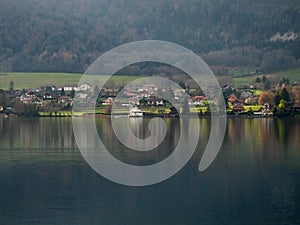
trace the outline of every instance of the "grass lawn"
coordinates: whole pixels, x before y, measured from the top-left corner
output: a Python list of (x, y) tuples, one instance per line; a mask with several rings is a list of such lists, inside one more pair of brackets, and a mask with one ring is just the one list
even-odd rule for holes
[(237, 77), (233, 78), (234, 87), (238, 88), (241, 87), (245, 86), (249, 86), (253, 80), (254, 79), (258, 76), (256, 75), (257, 76), (253, 76)]
[(258, 95), (259, 97), (262, 92), (262, 90), (259, 90), (257, 89), (253, 91), (253, 95), (258, 97)]
[(260, 111), (259, 110), (263, 107), (260, 105), (248, 105), (244, 106), (244, 107), (247, 112), (249, 112), (251, 110), (254, 112)]
[[(56, 112), (39, 112), (39, 115), (42, 116), (53, 116), (53, 117), (55, 116), (68, 117), (72, 116), (72, 111), (60, 111)], [(77, 117), (78, 116), (82, 116), (83, 115), (82, 113), (78, 113)]]
[(208, 108), (209, 107), (204, 106), (202, 107), (196, 107), (190, 108), (190, 112), (193, 113), (200, 113), (202, 110), (202, 113), (206, 113)]
[(170, 111), (170, 107), (172, 106), (150, 106), (148, 107), (140, 107), (141, 110), (145, 112), (150, 113), (158, 114), (160, 112), (169, 113)]

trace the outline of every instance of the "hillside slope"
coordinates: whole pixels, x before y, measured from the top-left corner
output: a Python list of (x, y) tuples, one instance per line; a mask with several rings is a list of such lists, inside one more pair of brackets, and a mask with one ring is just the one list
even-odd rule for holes
[(300, 12), (300, 2), (295, 0), (282, 1), (278, 0), (187, 0), (154, 0), (148, 1), (126, 0), (31, 0), (24, 1), (17, 0), (0, 0), (0, 71), (44, 71), (83, 72), (91, 62), (102, 53), (121, 44), (137, 40), (152, 39), (171, 41), (182, 45), (192, 50), (203, 57), (211, 66), (230, 67), (236, 66), (258, 68), (264, 72), (299, 66), (300, 48)]

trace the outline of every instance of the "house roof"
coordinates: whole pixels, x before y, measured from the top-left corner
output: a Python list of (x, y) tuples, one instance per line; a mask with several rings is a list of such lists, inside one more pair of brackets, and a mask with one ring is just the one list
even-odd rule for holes
[(300, 108), (300, 102), (296, 103), (293, 105), (293, 108)]
[(207, 100), (207, 97), (203, 96), (195, 96), (191, 99), (194, 101), (201, 100)]
[(59, 99), (71, 99), (71, 97), (69, 96), (63, 96), (59, 97)]
[(29, 91), (25, 94), (28, 95), (35, 95), (35, 92), (33, 91)]
[(238, 100), (238, 99), (235, 94), (231, 94), (228, 99), (229, 102), (234, 102)]
[(238, 105), (233, 106), (233, 110), (236, 111), (241, 111), (245, 110), (244, 106), (241, 104), (236, 104)]

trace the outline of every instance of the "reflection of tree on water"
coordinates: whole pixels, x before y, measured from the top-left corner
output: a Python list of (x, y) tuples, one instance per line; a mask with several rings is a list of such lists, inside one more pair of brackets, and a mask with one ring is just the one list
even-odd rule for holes
[(291, 130), (292, 124), (291, 125), (291, 120), (279, 119), (278, 119), (274, 121), (276, 139), (279, 140), (279, 145), (283, 147), (283, 150), (286, 150), (287, 147), (289, 142), (289, 138)]
[(180, 128), (181, 124), (180, 123), (180, 119), (176, 118), (171, 118), (173, 119), (165, 119), (166, 125), (167, 123), (168, 131), (165, 140), (164, 148), (167, 149), (169, 154), (173, 151), (177, 144), (180, 136)]
[(299, 124), (298, 120), (287, 118), (283, 119), (269, 118), (229, 118), (228, 121), (227, 133), (228, 141), (232, 142), (232, 147), (236, 148), (239, 152), (245, 146), (251, 147), (253, 149), (263, 151), (273, 151), (278, 150), (282, 151), (287, 149), (287, 147), (294, 143), (299, 145), (298, 136), (299, 138)]
[[(44, 149), (42, 148), (55, 149), (59, 148), (70, 149), (76, 146), (72, 131), (72, 124), (70, 118), (62, 118), (58, 119), (54, 118), (14, 118), (16, 119), (1, 120), (0, 133), (1, 139), (7, 139), (9, 142), (9, 147), (13, 149), (14, 148), (20, 148), (18, 147), (33, 149)], [(1, 144), (6, 144), (1, 142), (0, 146), (1, 148)]]

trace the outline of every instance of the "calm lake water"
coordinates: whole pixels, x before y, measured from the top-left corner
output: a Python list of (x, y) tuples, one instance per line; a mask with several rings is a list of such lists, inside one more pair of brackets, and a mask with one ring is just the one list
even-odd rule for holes
[[(216, 159), (210, 167), (203, 172), (198, 172), (198, 165), (208, 139), (210, 128), (210, 119), (201, 119), (199, 123), (201, 130), (200, 140), (196, 152), (184, 168), (174, 176), (164, 182), (150, 186), (140, 187), (123, 186), (107, 180), (93, 171), (81, 156), (72, 133), (72, 120), (68, 118), (0, 118), (0, 225), (91, 225), (97, 224), (106, 225), (164, 225), (235, 224), (239, 225), (295, 224), (300, 224), (300, 119), (291, 119), (229, 118), (224, 143)], [(168, 157), (178, 140), (180, 123), (179, 119), (165, 119), (169, 131), (165, 140), (159, 148), (143, 155), (126, 150), (114, 136), (109, 118), (98, 118), (97, 123), (98, 131), (107, 147), (116, 158), (132, 164), (151, 164)], [(139, 137), (147, 136), (147, 119), (142, 119), (132, 128)]]

